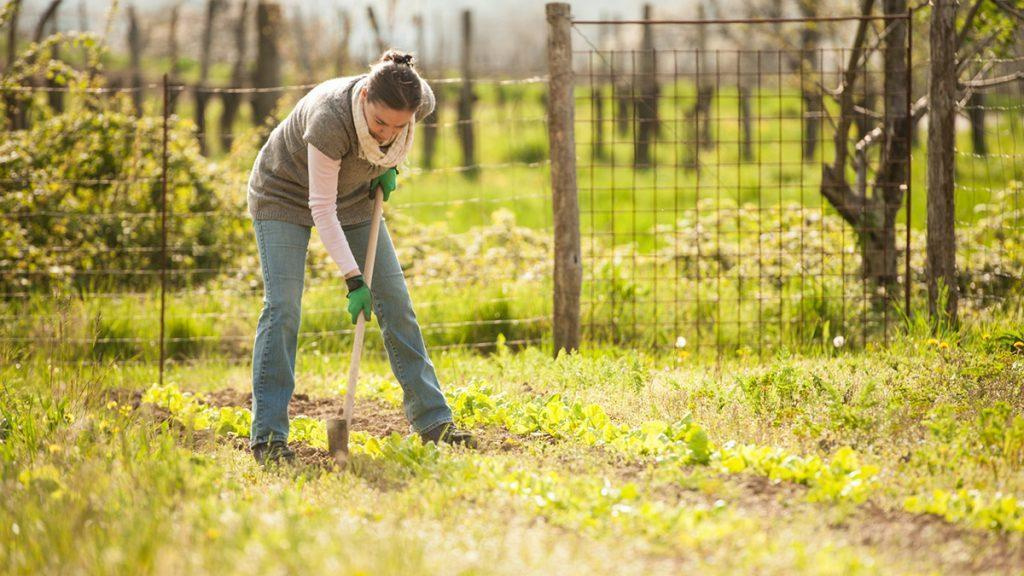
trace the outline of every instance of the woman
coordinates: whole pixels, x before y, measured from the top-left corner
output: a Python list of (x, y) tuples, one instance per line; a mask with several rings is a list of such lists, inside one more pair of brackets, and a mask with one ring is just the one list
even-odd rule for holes
[(287, 410), (294, 387), (294, 370), (307, 249), (312, 225), (316, 226), (327, 251), (344, 276), (348, 290), (348, 308), (354, 325), (361, 312), (369, 322), (375, 310), (393, 371), (404, 392), (404, 411), (412, 426), (425, 442), (443, 442), (476, 446), (473, 436), (452, 425), (452, 416), (427, 353), (399, 263), (385, 223), (380, 224), (372, 288), (367, 288), (360, 272), (367, 251), (374, 192), (380, 184), (386, 201), (396, 187), (397, 167), (414, 146), (414, 124), (432, 112), (435, 102), (431, 89), (414, 70), (411, 55), (389, 49), (365, 75), (328, 80), (311, 90), (273, 131), (257, 157), (248, 185), (248, 205), (254, 226), (265, 289), (264, 306), (258, 322), (253, 355), (253, 418), (250, 442), (254, 456), (261, 464), (295, 458), (287, 443), (289, 425)]

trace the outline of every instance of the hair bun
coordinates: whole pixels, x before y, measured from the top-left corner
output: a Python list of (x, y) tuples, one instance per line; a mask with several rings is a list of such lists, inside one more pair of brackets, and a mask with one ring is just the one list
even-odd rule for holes
[(405, 53), (395, 50), (389, 50), (381, 57), (381, 62), (392, 62), (397, 65), (406, 65), (412, 67), (413, 65), (413, 55), (410, 53)]

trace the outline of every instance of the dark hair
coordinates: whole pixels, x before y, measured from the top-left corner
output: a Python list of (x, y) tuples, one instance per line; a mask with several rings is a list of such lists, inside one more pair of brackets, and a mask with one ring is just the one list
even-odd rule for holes
[(423, 97), (420, 77), (413, 67), (413, 55), (396, 50), (390, 49), (383, 54), (377, 63), (373, 64), (367, 80), (367, 100), (373, 102), (380, 102), (392, 109), (405, 111), (418, 109)]

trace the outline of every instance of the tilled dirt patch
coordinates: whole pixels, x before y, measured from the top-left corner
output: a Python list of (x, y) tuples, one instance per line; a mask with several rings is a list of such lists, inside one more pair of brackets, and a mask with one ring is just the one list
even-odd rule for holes
[[(411, 428), (402, 412), (382, 402), (372, 399), (358, 398), (355, 403), (355, 412), (352, 424), (352, 431), (362, 431), (374, 436), (387, 436), (394, 432), (405, 435), (411, 432)], [(293, 395), (289, 408), (289, 417), (294, 418), (300, 415), (323, 421), (340, 416), (344, 405), (344, 397), (312, 398), (305, 394), (298, 393)], [(251, 409), (252, 397), (250, 392), (231, 389), (224, 389), (204, 394), (208, 403), (215, 407), (231, 406)]]
[(935, 515), (910, 513), (902, 510), (886, 510), (869, 501), (857, 509), (849, 518), (832, 528), (848, 532), (850, 540), (869, 546), (883, 548), (898, 548), (903, 555), (916, 561), (938, 563), (948, 574), (1021, 574), (1024, 569), (1024, 535), (978, 529), (949, 522)]

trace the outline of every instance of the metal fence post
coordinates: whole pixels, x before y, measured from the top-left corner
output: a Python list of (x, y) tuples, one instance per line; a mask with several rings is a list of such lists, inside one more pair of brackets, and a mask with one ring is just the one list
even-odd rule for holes
[(907, 72), (906, 102), (907, 130), (904, 136), (907, 140), (906, 153), (906, 176), (905, 187), (906, 213), (905, 217), (906, 235), (905, 241), (904, 300), (904, 317), (909, 320), (912, 316), (911, 306), (912, 274), (911, 258), (912, 250), (911, 244), (912, 210), (911, 184), (912, 178), (912, 155), (914, 131), (913, 108), (913, 74), (914, 70), (912, 61), (913, 41), (913, 23), (914, 7), (912, 6), (908, 9), (907, 24), (906, 64)]
[(580, 296), (582, 280), (582, 264), (580, 250), (579, 210), (577, 192), (574, 127), (574, 81), (572, 68), (571, 13), (569, 3), (547, 3), (546, 10), (549, 31), (548, 40), (549, 85), (548, 126), (551, 166), (552, 198), (554, 233), (554, 270), (553, 321), (554, 355), (563, 349), (570, 351), (578, 349), (580, 341)]

